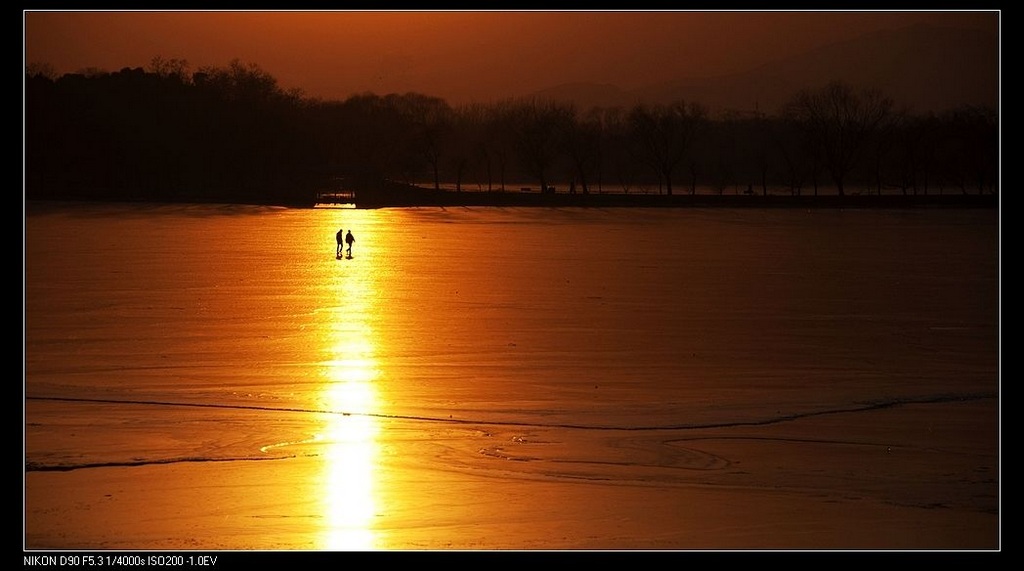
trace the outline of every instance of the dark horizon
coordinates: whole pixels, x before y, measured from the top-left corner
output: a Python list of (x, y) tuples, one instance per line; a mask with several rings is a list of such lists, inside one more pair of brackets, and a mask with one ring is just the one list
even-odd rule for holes
[[(318, 193), (359, 189), (364, 202), (379, 204), (429, 200), (414, 185), (507, 192), (530, 188), (542, 194), (694, 194), (703, 186), (713, 194), (786, 195), (853, 194), (998, 194), (998, 63), (997, 12), (794, 12), (386, 12), (30, 12), (26, 13), (26, 198), (242, 202), (309, 205)], [(366, 87), (343, 97), (321, 97), (279, 74), (280, 54), (306, 55), (321, 48), (343, 49), (338, 31), (358, 24), (364, 50), (376, 44), (378, 51), (361, 58), (339, 56), (307, 78), (346, 78)], [(736, 53), (755, 50), (775, 63), (712, 82), (680, 81), (683, 62), (699, 61), (722, 74), (736, 66), (710, 64), (726, 55), (692, 44), (697, 25), (744, 25), (750, 36), (732, 46)], [(417, 61), (430, 73), (393, 82), (359, 83), (379, 58), (404, 49), (426, 29), (437, 33)], [(225, 50), (274, 44), (278, 52), (211, 65), (160, 51), (172, 48), (209, 57)], [(488, 25), (504, 29), (517, 23), (536, 25), (523, 34), (536, 42), (492, 44), (483, 34)], [(530, 91), (550, 80), (620, 81), (638, 87), (628, 92), (608, 84), (581, 83), (570, 88)], [(458, 23), (480, 41), (470, 68), (458, 47), (467, 35), (441, 33)], [(833, 29), (840, 21), (848, 27), (810, 46), (796, 39), (806, 29)], [(488, 88), (491, 100), (466, 104), (465, 81)], [(62, 72), (68, 52), (94, 61), (79, 72)], [(823, 113), (834, 103), (851, 114), (852, 124), (845, 127)], [(746, 41), (794, 25), (779, 42), (756, 46)], [(237, 42), (214, 46), (198, 41), (214, 28)], [(137, 59), (142, 49), (151, 51), (145, 62), (106, 70), (102, 62)], [(113, 31), (131, 23), (130, 47)], [(306, 66), (294, 60), (283, 67), (288, 78)], [(594, 33), (616, 23), (620, 34), (599, 34), (594, 48)], [(375, 25), (393, 43), (373, 44)], [(514, 88), (495, 80), (521, 78)], [(440, 194), (429, 201), (448, 202), (454, 198)], [(304, 37), (301, 50), (288, 42)]]
[[(49, 67), (56, 76), (90, 70), (116, 71), (123, 68), (148, 67), (154, 58), (186, 62), (192, 71), (233, 61), (254, 62), (278, 79), (283, 90), (298, 90), (312, 99), (340, 100), (365, 92), (380, 94), (414, 92), (444, 99), (454, 106), (545, 94), (576, 99), (584, 106), (614, 91), (624, 105), (639, 97), (655, 104), (678, 98), (697, 99), (714, 108), (719, 104), (708, 95), (747, 90), (764, 105), (783, 91), (837, 79), (857, 84), (863, 81), (906, 98), (905, 88), (892, 82), (934, 82), (939, 90), (951, 89), (938, 75), (955, 71), (961, 84), (985, 83), (997, 89), (999, 11), (798, 11), (788, 12), (672, 11), (472, 11), (168, 12), (123, 11), (97, 12), (25, 12), (25, 64)], [(975, 63), (954, 61), (953, 46), (960, 46)], [(773, 87), (757, 76), (767, 71), (786, 84)], [(931, 76), (907, 77), (914, 68), (884, 71), (894, 65), (912, 66)], [(979, 39), (943, 36), (950, 30), (973, 34)], [(908, 45), (896, 37), (914, 34), (921, 36)], [(853, 49), (821, 59), (823, 52), (845, 49)], [(720, 84), (748, 76), (749, 83)], [(873, 61), (881, 75), (867, 72)], [(828, 78), (813, 68), (827, 66)], [(752, 107), (756, 102), (741, 101), (739, 107)], [(586, 87), (572, 94), (572, 86)]]

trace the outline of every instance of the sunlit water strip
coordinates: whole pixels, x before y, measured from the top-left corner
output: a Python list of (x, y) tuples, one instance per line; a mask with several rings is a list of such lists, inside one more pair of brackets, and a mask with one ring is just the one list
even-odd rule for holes
[(325, 527), (321, 548), (328, 550), (370, 550), (380, 548), (373, 526), (378, 507), (380, 492), (376, 486), (378, 419), (370, 415), (376, 408), (377, 393), (374, 383), (378, 373), (374, 352), (374, 339), (369, 317), (373, 309), (374, 288), (372, 268), (355, 259), (339, 259), (333, 273), (331, 299), (327, 302), (334, 306), (329, 322), (325, 324), (325, 341), (331, 358), (326, 363), (323, 399), (330, 410), (352, 414), (328, 414), (321, 438), (325, 449), (326, 467), (323, 481), (322, 502)]

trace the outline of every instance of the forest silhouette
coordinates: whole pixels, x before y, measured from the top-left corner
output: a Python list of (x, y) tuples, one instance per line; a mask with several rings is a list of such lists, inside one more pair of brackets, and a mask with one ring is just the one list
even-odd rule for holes
[(802, 206), (812, 198), (877, 197), (980, 196), (986, 205), (997, 202), (999, 171), (999, 125), (995, 109), (965, 105), (940, 113), (912, 114), (881, 92), (857, 88), (839, 81), (802, 90), (776, 115), (749, 109), (711, 115), (701, 103), (688, 101), (583, 110), (567, 103), (524, 98), (455, 107), (439, 98), (421, 94), (355, 94), (344, 100), (323, 100), (280, 88), (276, 79), (256, 65), (232, 61), (225, 67), (205, 67), (191, 72), (186, 61), (155, 58), (148, 68), (125, 68), (113, 73), (93, 69), (57, 77), (43, 65), (30, 66), (25, 79), (25, 200), (200, 202), (312, 206), (323, 192), (354, 191), (357, 205), (378, 206), (412, 204), (571, 204), (606, 196), (605, 204), (679, 204), (677, 197), (800, 197)]

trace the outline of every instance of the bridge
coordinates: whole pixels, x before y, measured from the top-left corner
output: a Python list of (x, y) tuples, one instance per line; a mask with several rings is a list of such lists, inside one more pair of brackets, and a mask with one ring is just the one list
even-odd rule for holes
[(314, 206), (329, 205), (348, 205), (355, 204), (355, 191), (351, 190), (334, 190), (336, 191), (317, 192)]

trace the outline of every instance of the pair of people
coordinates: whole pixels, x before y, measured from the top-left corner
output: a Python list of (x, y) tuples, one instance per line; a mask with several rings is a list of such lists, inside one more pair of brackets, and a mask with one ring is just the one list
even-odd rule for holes
[(336, 256), (340, 258), (342, 256), (343, 250), (347, 256), (351, 257), (352, 247), (355, 239), (350, 230), (349, 230), (343, 235), (343, 229), (339, 229), (336, 235), (337, 247)]

